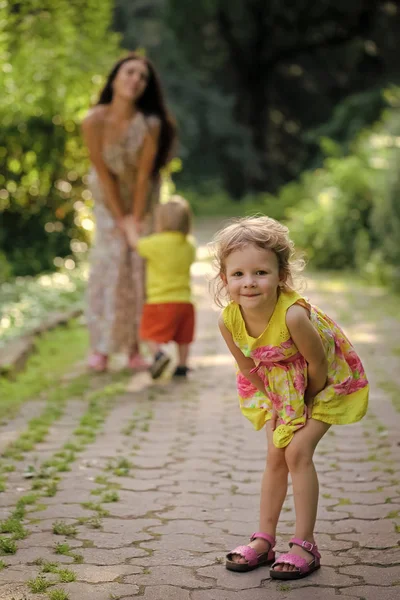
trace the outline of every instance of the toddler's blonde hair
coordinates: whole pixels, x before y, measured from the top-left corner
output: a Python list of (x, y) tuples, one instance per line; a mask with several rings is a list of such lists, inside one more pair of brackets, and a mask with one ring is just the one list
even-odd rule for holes
[(282, 282), (280, 288), (284, 291), (292, 291), (296, 289), (295, 282), (305, 265), (305, 260), (301, 257), (295, 257), (294, 242), (290, 239), (288, 228), (274, 219), (267, 216), (255, 216), (236, 219), (216, 234), (211, 246), (217, 273), (214, 279), (213, 294), (216, 305), (223, 307), (227, 292), (225, 284), (221, 276), (226, 274), (225, 262), (227, 258), (232, 252), (240, 250), (249, 245), (253, 245), (261, 249), (273, 251), (277, 258)]
[(163, 231), (171, 231), (180, 232), (186, 235), (190, 234), (191, 227), (192, 215), (189, 203), (181, 196), (177, 195), (173, 195), (166, 203), (157, 204), (156, 210), (157, 218), (159, 219), (160, 229)]

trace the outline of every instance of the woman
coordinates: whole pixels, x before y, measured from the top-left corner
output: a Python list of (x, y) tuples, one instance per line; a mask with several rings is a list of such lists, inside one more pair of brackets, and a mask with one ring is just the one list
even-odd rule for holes
[(88, 287), (87, 319), (90, 337), (91, 353), (88, 366), (95, 371), (106, 371), (109, 356), (112, 352), (127, 351), (129, 356), (129, 365), (133, 370), (146, 368), (147, 364), (140, 354), (138, 332), (144, 295), (144, 269), (142, 259), (128, 247), (125, 235), (126, 228), (133, 227), (146, 234), (152, 231), (152, 215), (159, 193), (160, 170), (169, 161), (175, 137), (175, 126), (166, 108), (159, 80), (152, 63), (146, 58), (132, 52), (116, 64), (109, 75), (96, 106), (91, 109), (82, 124), (83, 136), (88, 148), (92, 167), (89, 177), (89, 184), (94, 200), (94, 213), (96, 221), (96, 235), (91, 254), (91, 266)]

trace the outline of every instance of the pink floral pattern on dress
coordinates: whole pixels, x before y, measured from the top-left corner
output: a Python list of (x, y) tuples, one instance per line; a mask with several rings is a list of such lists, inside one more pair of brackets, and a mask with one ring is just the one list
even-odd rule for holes
[(276, 362), (281, 360), (285, 358), (285, 354), (280, 347), (267, 346), (263, 346), (258, 348), (251, 353), (252, 358), (256, 361), (265, 362)]
[(253, 397), (257, 391), (257, 389), (240, 371), (237, 375), (237, 386), (238, 392), (240, 397), (247, 399)]
[(278, 412), (282, 411), (283, 407), (283, 398), (278, 394), (271, 392), (267, 392), (267, 394), (272, 403), (274, 407)]
[(353, 372), (358, 372), (362, 377), (365, 373), (365, 372), (362, 364), (360, 359), (357, 354), (353, 351), (352, 351), (347, 354), (346, 359), (346, 360), (350, 367)]
[(306, 378), (304, 374), (305, 373), (301, 373), (297, 372), (295, 376), (293, 381), (294, 387), (298, 393), (304, 395), (304, 393), (306, 389)]
[[(285, 312), (280, 312), (282, 320), (278, 326), (276, 322), (273, 335), (270, 327), (257, 339), (246, 337), (246, 331), (239, 309), (235, 317), (243, 325), (239, 325), (240, 334), (236, 339), (234, 329), (232, 333), (234, 341), (243, 352), (254, 360), (255, 366), (254, 371), (265, 385), (265, 396), (239, 372), (237, 376), (241, 408), (254, 409), (254, 418), (251, 411), (246, 412), (246, 416), (252, 421), (256, 429), (262, 427), (267, 417), (263, 418), (262, 411), (271, 416), (273, 407), (278, 412), (278, 423), (297, 429), (306, 423), (306, 411), (304, 397), (307, 388), (308, 368), (306, 361), (300, 353), (291, 338), (285, 323)], [(329, 423), (349, 423), (357, 421), (365, 414), (368, 398), (368, 383), (362, 363), (354, 348), (343, 332), (333, 320), (317, 308), (309, 304), (294, 293), (298, 302), (309, 309), (311, 322), (320, 336), (326, 354), (328, 365), (328, 373), (326, 387), (314, 397), (313, 412), (319, 420)], [(288, 337), (282, 341), (282, 334), (286, 329)], [(357, 395), (362, 389), (365, 394)], [(334, 407), (331, 413), (330, 406)]]

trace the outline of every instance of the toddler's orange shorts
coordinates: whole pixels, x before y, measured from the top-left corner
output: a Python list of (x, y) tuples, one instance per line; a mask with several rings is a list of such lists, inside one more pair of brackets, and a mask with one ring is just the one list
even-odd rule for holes
[(166, 343), (173, 341), (179, 344), (189, 344), (193, 341), (195, 324), (195, 315), (193, 303), (177, 303), (145, 304), (143, 311), (140, 330), (140, 338), (143, 340), (148, 340), (160, 343)]

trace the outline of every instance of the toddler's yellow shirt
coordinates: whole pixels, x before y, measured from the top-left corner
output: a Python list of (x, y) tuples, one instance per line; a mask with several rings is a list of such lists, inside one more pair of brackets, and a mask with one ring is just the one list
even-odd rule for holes
[(191, 302), (190, 268), (195, 259), (195, 246), (186, 235), (179, 232), (160, 232), (140, 239), (137, 246), (137, 251), (146, 261), (146, 303), (155, 304), (175, 302)]

